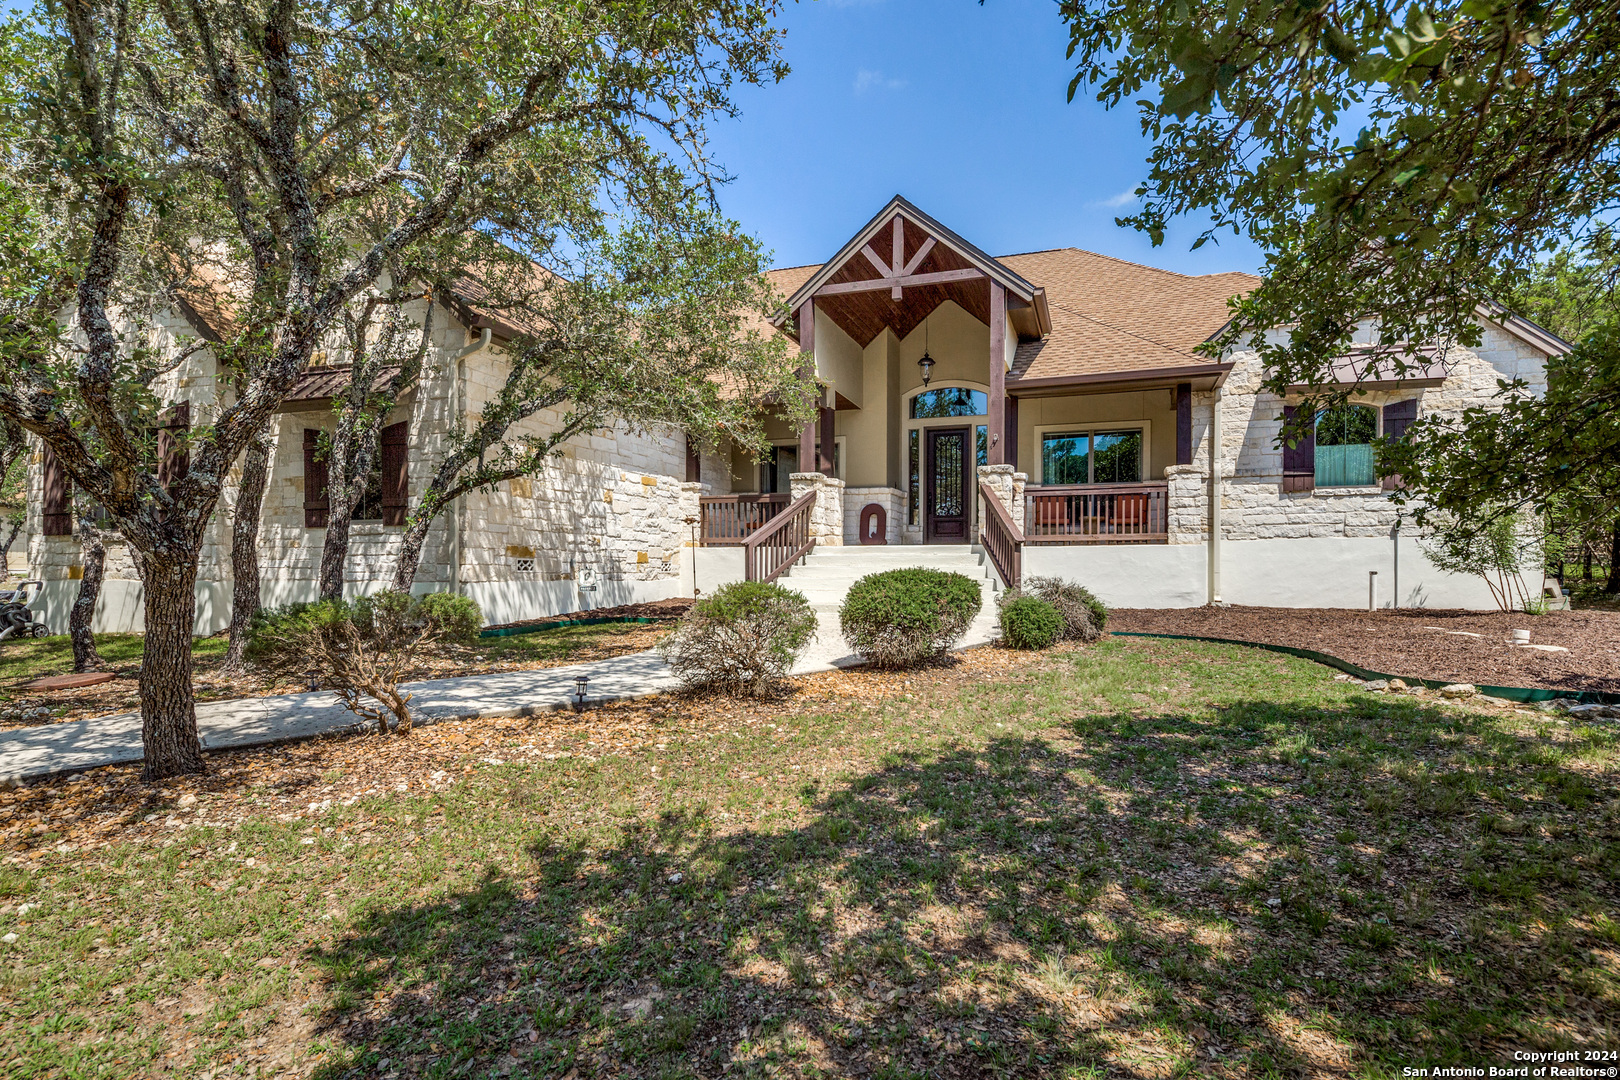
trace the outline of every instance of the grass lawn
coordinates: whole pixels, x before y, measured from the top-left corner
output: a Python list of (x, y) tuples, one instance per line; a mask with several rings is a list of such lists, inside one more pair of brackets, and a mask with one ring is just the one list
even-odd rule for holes
[[(70, 638), (65, 634), (41, 638), (0, 642), (0, 687), (35, 678), (71, 673), (73, 669), (73, 653)], [(138, 667), (143, 655), (144, 639), (142, 635), (130, 633), (96, 634), (97, 651), (109, 668)], [(193, 660), (200, 667), (215, 665), (223, 656), (227, 643), (224, 637), (195, 639), (193, 643)]]
[(1457, 709), (1362, 691), (1301, 660), (1201, 643), (1117, 640), (1027, 659), (976, 649), (955, 670), (807, 676), (795, 697), (773, 704), (659, 699), (527, 722), (473, 722), (423, 729), (408, 739), (351, 738), (214, 757), (209, 779), (144, 789), (127, 769), (1, 796), (0, 929), (19, 936), (0, 948), (0, 1075), (31, 1076), (764, 1077), (1402, 1076), (1403, 1066), (1511, 1064), (1513, 1052), (1620, 1048), (1620, 796), (1616, 731), (1505, 708)]

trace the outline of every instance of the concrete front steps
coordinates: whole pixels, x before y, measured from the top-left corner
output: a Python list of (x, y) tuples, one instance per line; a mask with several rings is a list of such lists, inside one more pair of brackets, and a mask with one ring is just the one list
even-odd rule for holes
[(924, 567), (963, 574), (979, 584), (983, 603), (979, 613), (957, 647), (987, 643), (1000, 635), (994, 599), (1002, 584), (981, 548), (962, 545), (820, 546), (777, 580), (784, 586), (804, 594), (818, 617), (818, 638), (811, 650), (816, 660), (841, 666), (855, 661), (839, 630), (838, 612), (850, 587), (859, 579), (871, 573), (907, 567)]

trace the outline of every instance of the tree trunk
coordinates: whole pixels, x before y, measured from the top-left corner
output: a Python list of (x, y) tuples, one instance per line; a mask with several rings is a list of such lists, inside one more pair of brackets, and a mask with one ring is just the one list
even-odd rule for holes
[(233, 522), (232, 549), (233, 585), (232, 614), (229, 629), (229, 644), (222, 666), (224, 672), (238, 672), (242, 670), (250, 623), (260, 606), (261, 598), (257, 545), (263, 499), (267, 484), (270, 452), (273, 443), (266, 429), (260, 432), (249, 444), (245, 457)]
[(94, 612), (104, 577), (105, 559), (105, 547), (99, 530), (88, 517), (80, 516), (78, 520), (83, 561), (83, 572), (76, 599), (70, 610), (69, 634), (74, 656), (74, 672), (79, 673), (100, 670), (105, 666), (97, 651), (92, 626)]
[(328, 522), (322, 552), (319, 582), (319, 597), (324, 600), (341, 599), (342, 595), (352, 512), (352, 507), (346, 499), (340, 499), (334, 493), (329, 495), (330, 502)]
[(176, 557), (149, 553), (143, 561), (145, 644), (139, 687), (143, 723), (142, 732), (145, 763), (142, 779), (148, 781), (206, 772), (197, 732), (193, 681), (192, 636), (195, 618), (195, 585), (197, 570), (195, 555)]
[(1609, 560), (1609, 575), (1604, 592), (1612, 594), (1620, 593), (1620, 518), (1616, 518), (1611, 527), (1611, 546)]
[(1593, 564), (1594, 546), (1589, 539), (1583, 542), (1582, 569), (1582, 580), (1589, 582), (1593, 579)]
[(408, 518), (396, 565), (392, 588), (401, 592), (410, 592), (419, 568), (426, 537), (432, 518), (419, 513)]
[(0, 581), (4, 580), (9, 574), (9, 551), (24, 524), (24, 519), (22, 515), (18, 515), (11, 523), (3, 544), (0, 548)]

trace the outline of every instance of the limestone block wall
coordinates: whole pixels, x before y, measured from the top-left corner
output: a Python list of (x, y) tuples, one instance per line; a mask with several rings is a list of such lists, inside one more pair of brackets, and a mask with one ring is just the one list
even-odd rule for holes
[(846, 487), (843, 494), (844, 542), (848, 546), (859, 546), (863, 543), (860, 531), (860, 516), (867, 505), (876, 503), (884, 508), (886, 516), (885, 543), (892, 545), (901, 543), (901, 528), (905, 511), (905, 493), (898, 489), (887, 487)]
[[(1236, 363), (1221, 392), (1222, 426), (1222, 534), (1227, 539), (1268, 539), (1388, 536), (1400, 512), (1379, 485), (1282, 492), (1282, 450), (1277, 443), (1285, 406), (1299, 399), (1282, 398), (1260, 388), (1264, 372), (1257, 353), (1248, 351), (1228, 355)], [(1498, 380), (1524, 378), (1534, 392), (1545, 391), (1545, 355), (1498, 328), (1487, 325), (1483, 342), (1477, 349), (1454, 347), (1447, 353), (1452, 372), (1440, 388), (1371, 390), (1353, 400), (1378, 410), (1395, 401), (1417, 398), (1420, 416), (1458, 417), (1468, 407), (1490, 404), (1498, 395)], [(1207, 510), (1194, 514), (1190, 481), (1185, 496), (1178, 496), (1180, 477), (1172, 479), (1172, 533), (1194, 543), (1194, 519), (1207, 517)], [(1214, 395), (1207, 393), (1194, 396), (1195, 465), (1208, 474), (1208, 438)], [(1207, 530), (1207, 521), (1199, 520), (1199, 528)]]
[(1167, 528), (1170, 545), (1205, 543), (1208, 538), (1208, 468), (1194, 464), (1171, 466), (1164, 469), (1167, 486)]

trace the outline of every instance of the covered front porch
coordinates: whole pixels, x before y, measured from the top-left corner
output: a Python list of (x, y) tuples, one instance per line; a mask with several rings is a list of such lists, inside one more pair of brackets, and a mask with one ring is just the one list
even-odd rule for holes
[[(806, 544), (935, 544), (1036, 545), (1165, 544), (1172, 541), (1173, 495), (1167, 469), (1195, 461), (1194, 394), (1215, 389), (1227, 368), (1205, 363), (1047, 376), (1039, 364), (1052, 343), (1053, 313), (1045, 288), (1018, 271), (1034, 257), (991, 258), (898, 198), (825, 265), (780, 272), (794, 317), (780, 327), (794, 336), (822, 395), (818, 419), (798, 429), (770, 419), (771, 450), (762, 460), (737, 451), (725, 454), (725, 488), (703, 495), (700, 537), (704, 547), (775, 544), (777, 531), (794, 534), (783, 556)], [(790, 526), (781, 517), (794, 509), (806, 520)], [(811, 526), (811, 506), (823, 524)]]

